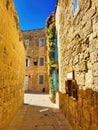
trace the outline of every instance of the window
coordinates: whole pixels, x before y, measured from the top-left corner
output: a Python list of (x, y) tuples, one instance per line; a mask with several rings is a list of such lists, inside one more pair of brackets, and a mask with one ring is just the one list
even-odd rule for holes
[(45, 39), (44, 38), (40, 38), (42, 39), (39, 39), (39, 45), (40, 47), (44, 47), (45, 43)]
[(73, 0), (74, 11), (74, 15), (76, 13), (79, 7), (78, 2), (78, 0)]
[(44, 66), (44, 57), (40, 57), (39, 61), (39, 65), (42, 66)]
[(25, 40), (25, 46), (28, 47), (29, 45), (29, 39)]
[(37, 65), (37, 61), (33, 61), (33, 63), (36, 67)]
[(44, 82), (44, 76), (43, 75), (39, 75), (39, 84), (43, 84)]
[(26, 60), (26, 66), (30, 66), (30, 57), (27, 57)]

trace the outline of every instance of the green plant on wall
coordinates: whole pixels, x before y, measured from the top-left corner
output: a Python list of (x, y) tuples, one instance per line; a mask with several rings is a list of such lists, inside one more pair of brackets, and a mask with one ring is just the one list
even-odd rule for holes
[(54, 42), (55, 34), (55, 24), (53, 24), (48, 28), (47, 32), (47, 36), (49, 44), (49, 46), (53, 46)]
[(51, 64), (54, 60), (54, 54), (55, 40), (54, 42), (55, 36), (55, 19), (54, 14), (51, 14), (48, 18), (46, 23), (47, 33), (47, 39), (48, 53), (47, 57), (48, 61), (47, 60), (48, 64), (48, 70), (49, 84), (50, 93), (53, 98), (55, 94), (53, 87), (53, 79), (52, 75), (53, 67), (52, 69)]

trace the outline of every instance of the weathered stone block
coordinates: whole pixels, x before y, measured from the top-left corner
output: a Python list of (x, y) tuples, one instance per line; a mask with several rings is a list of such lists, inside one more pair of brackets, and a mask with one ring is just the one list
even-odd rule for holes
[(93, 26), (93, 32), (98, 32), (98, 23), (95, 23)]
[(81, 86), (84, 86), (85, 84), (85, 74), (80, 74), (78, 75), (76, 81), (77, 79), (77, 84)]
[(89, 40), (92, 42), (93, 39), (97, 37), (97, 33), (95, 32), (91, 33), (89, 36)]
[(88, 71), (85, 76), (85, 84), (87, 88), (92, 88), (93, 78), (92, 70), (88, 70)]
[(92, 65), (91, 61), (87, 61), (87, 69), (90, 70), (92, 69)]
[(84, 53), (80, 53), (79, 60), (82, 61), (84, 60)]
[(77, 63), (74, 68), (75, 72), (75, 75), (77, 78), (79, 70), (79, 65)]
[(86, 61), (82, 61), (82, 63), (80, 60), (79, 67), (79, 71), (82, 72), (87, 71), (87, 62)]
[(73, 63), (73, 65), (77, 64), (79, 61), (79, 56), (77, 54), (74, 58)]
[(97, 62), (93, 64), (93, 76), (98, 77), (98, 62)]
[(84, 54), (84, 59), (87, 60), (90, 56), (90, 52), (89, 54), (88, 48), (87, 50)]
[(94, 25), (97, 21), (98, 23), (98, 13), (97, 11), (93, 18), (93, 23)]
[(97, 90), (98, 90), (98, 77), (95, 77), (93, 78), (94, 82), (94, 89)]
[(98, 44), (98, 40), (96, 39), (94, 39), (90, 41), (89, 48), (89, 52), (91, 53), (95, 51), (96, 51)]
[(90, 19), (88, 22), (87, 20), (87, 24), (86, 22), (84, 29), (83, 27), (84, 37), (85, 37), (92, 33), (93, 32), (92, 23)]
[(96, 62), (98, 62), (98, 51), (97, 50), (93, 52), (90, 54), (90, 57), (92, 64)]
[(96, 8), (93, 6), (84, 14), (83, 19), (84, 22), (91, 18), (96, 12)]

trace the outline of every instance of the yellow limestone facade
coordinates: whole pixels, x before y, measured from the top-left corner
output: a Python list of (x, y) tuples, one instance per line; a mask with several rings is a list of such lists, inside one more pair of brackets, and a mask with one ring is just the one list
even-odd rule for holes
[(19, 26), (19, 22), (15, 8), (13, 2), (13, 0), (0, 0), (0, 130), (4, 130), (6, 128), (22, 104), (23, 103), (24, 87), (25, 66), (25, 47), (23, 43), (22, 35)]
[(69, 121), (73, 129), (74, 130), (97, 130), (98, 128), (98, 1), (96, 0), (58, 0), (56, 8), (56, 13), (55, 17), (56, 21), (56, 29), (58, 37), (59, 59), (59, 105), (61, 110), (62, 110), (66, 117)]

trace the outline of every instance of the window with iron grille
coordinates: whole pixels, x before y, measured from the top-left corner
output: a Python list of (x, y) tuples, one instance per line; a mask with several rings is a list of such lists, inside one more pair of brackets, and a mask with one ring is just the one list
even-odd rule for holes
[(43, 75), (39, 75), (39, 84), (44, 84), (44, 76)]
[(42, 66), (44, 66), (44, 57), (40, 57), (39, 61), (39, 65)]
[(44, 47), (45, 43), (45, 39), (44, 38), (40, 38), (39, 41), (39, 45), (40, 47)]

